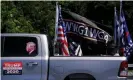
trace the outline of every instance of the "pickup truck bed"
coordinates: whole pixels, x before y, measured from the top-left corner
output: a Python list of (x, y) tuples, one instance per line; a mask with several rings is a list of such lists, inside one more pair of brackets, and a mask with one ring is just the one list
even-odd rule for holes
[[(51, 74), (58, 80), (64, 80), (65, 77), (63, 76), (67, 76), (71, 74), (78, 73), (84, 73), (89, 75), (93, 77), (94, 79), (95, 80), (124, 80), (127, 78), (118, 78), (118, 71), (120, 67), (119, 67), (121, 63), (122, 60), (125, 60), (125, 57), (50, 57), (50, 66), (49, 70), (50, 74)], [(81, 80), (84, 80), (82, 76), (79, 75), (75, 76), (81, 78)], [(87, 75), (86, 78), (88, 77)]]

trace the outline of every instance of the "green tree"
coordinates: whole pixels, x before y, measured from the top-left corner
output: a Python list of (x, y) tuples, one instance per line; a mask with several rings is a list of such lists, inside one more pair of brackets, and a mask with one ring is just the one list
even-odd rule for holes
[(31, 25), (30, 21), (29, 21), (23, 16), (22, 12), (18, 11), (17, 7), (15, 6), (13, 2), (5, 2), (3, 3), (2, 1), (1, 5), (3, 6), (1, 11), (2, 15), (1, 17), (2, 19), (1, 18), (2, 24), (1, 22), (2, 25), (1, 30), (2, 28), (2, 32), (7, 32), (11, 33), (18, 32), (29, 32), (29, 33), (33, 31), (34, 33), (34, 31)]
[(12, 33), (16, 32), (17, 33), (21, 32), (30, 33), (41, 33), (39, 32), (43, 29), (46, 29), (47, 30), (49, 35), (53, 35), (54, 34), (55, 14), (55, 4), (54, 4), (51, 2), (32, 2), (28, 1), (30, 2), (13, 1), (9, 2), (5, 1), (4, 3), (2, 0), (2, 11), (1, 9), (2, 13), (2, 32), (7, 32)]
[[(49, 35), (53, 36), (54, 35), (55, 17), (55, 8), (56, 2), (54, 1), (2, 1), (1, 4), (1, 26), (2, 24), (1, 28), (2, 32), (9, 32), (13, 33), (15, 32), (36, 33), (40, 33), (43, 29), (47, 30)], [(116, 6), (118, 11), (119, 11), (119, 7), (120, 3), (119, 1), (59, 1), (59, 4), (63, 7), (61, 8), (69, 9), (69, 10), (87, 18), (91, 20), (95, 21), (99, 23), (103, 26), (103, 24), (107, 26), (104, 27), (108, 27), (113, 28), (114, 24), (114, 6)], [(123, 8), (125, 15), (128, 27), (131, 34), (133, 35), (133, 23), (132, 25), (133, 17), (133, 2), (123, 1)]]

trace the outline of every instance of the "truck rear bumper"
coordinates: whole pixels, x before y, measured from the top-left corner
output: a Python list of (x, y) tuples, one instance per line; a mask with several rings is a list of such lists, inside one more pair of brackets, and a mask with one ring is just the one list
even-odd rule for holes
[(127, 77), (121, 78), (122, 77), (117, 77), (119, 78), (115, 80), (127, 80)]
[[(127, 78), (125, 76), (124, 78), (118, 77), (114, 77), (116, 78), (108, 78), (103, 80), (127, 80)], [(100, 78), (100, 80), (101, 80), (101, 79)]]

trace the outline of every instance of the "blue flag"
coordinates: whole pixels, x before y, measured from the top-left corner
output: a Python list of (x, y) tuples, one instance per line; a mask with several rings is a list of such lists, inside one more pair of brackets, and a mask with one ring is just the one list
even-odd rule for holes
[(120, 44), (120, 26), (119, 19), (118, 19), (116, 7), (115, 6), (114, 17), (114, 38), (115, 44), (119, 46)]
[(124, 15), (123, 11), (121, 11), (120, 20), (120, 28), (121, 38), (120, 36), (121, 42), (120, 40), (121, 44), (121, 47), (120, 45), (121, 51), (123, 54), (123, 55), (127, 56), (127, 59), (131, 54), (132, 52), (133, 54), (133, 43), (130, 35), (128, 29)]

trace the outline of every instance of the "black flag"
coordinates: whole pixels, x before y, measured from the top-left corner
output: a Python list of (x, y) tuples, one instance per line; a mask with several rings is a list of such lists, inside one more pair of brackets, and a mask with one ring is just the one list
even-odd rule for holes
[[(68, 42), (69, 44), (69, 39), (71, 39), (81, 45), (82, 50), (83, 54), (84, 55), (86, 55), (91, 54), (89, 55), (101, 54), (106, 53), (106, 46), (107, 48), (106, 44), (111, 41), (112, 41), (112, 36), (107, 32), (96, 25), (95, 23), (88, 19), (73, 12), (69, 11), (62, 10), (62, 15), (64, 23), (64, 24), (66, 27), (65, 31), (66, 31)], [(100, 48), (100, 52), (99, 50)]]

